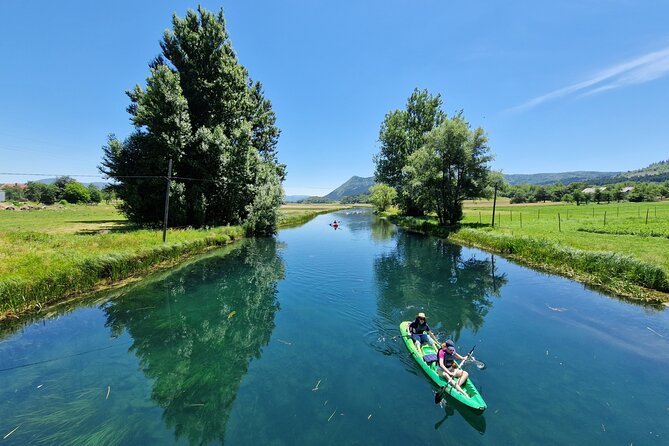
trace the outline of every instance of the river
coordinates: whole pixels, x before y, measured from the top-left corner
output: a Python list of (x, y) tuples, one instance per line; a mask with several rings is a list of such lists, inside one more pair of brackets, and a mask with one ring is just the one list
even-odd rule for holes
[[(48, 317), (0, 325), (0, 434), (6, 444), (121, 444), (336, 445), (465, 444), (664, 445), (669, 443), (669, 320), (667, 309), (630, 304), (567, 279), (537, 272), (480, 250), (462, 247), (438, 239), (405, 232), (363, 210), (348, 210), (318, 217), (301, 227), (283, 230), (274, 238), (245, 240), (119, 290), (65, 307)], [(484, 369), (469, 367), (472, 379), (489, 406), (481, 415), (450, 401), (434, 405), (434, 388), (397, 337), (400, 321), (413, 319), (418, 311), (427, 313), (429, 324), (442, 340), (452, 338), (462, 353), (476, 346), (475, 355), (487, 365)], [(335, 219), (343, 223), (336, 230), (328, 224)]]

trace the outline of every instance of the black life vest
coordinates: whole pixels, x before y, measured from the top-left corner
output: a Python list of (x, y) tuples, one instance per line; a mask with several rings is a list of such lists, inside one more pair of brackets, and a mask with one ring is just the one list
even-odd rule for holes
[(440, 348), (438, 353), (438, 357), (440, 352), (443, 352), (443, 360), (445, 368), (449, 368), (453, 367), (456, 358), (455, 358), (454, 354), (449, 353), (448, 350), (446, 350), (442, 348)]
[(418, 334), (422, 334), (427, 331), (431, 331), (427, 323), (420, 324), (417, 320), (414, 320), (410, 325), (411, 330), (412, 328), (412, 333)]

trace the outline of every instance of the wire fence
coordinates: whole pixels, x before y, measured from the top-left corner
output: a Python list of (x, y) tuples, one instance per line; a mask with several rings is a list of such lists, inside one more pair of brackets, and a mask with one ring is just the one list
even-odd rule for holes
[[(618, 234), (641, 235), (669, 237), (669, 201), (649, 203), (615, 203), (584, 206), (551, 204), (538, 206), (527, 206), (510, 209), (506, 206), (499, 207), (495, 214), (495, 227), (524, 229), (539, 228), (549, 230), (566, 231), (579, 231)], [(471, 209), (465, 209), (466, 223), (492, 224), (492, 209)]]

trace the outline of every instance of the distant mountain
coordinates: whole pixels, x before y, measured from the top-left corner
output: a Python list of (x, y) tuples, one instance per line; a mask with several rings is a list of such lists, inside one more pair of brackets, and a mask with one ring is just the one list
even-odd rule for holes
[(309, 195), (289, 195), (285, 196), (283, 201), (287, 203), (294, 203), (305, 199), (309, 197)]
[(369, 188), (375, 184), (373, 177), (363, 177), (353, 176), (343, 184), (325, 196), (324, 198), (335, 200), (340, 200), (345, 197), (356, 195), (369, 193)]
[(560, 182), (566, 185), (575, 182), (584, 182), (592, 184), (608, 184), (627, 181), (658, 182), (669, 180), (669, 159), (651, 164), (645, 168), (623, 172), (573, 171), (575, 172), (549, 173), (525, 174), (504, 174), (505, 179), (510, 185), (523, 184), (548, 185)]
[(597, 181), (617, 176), (620, 172), (577, 171), (576, 171), (571, 172), (553, 173), (519, 174), (504, 174), (504, 177), (510, 185), (523, 184), (547, 185), (560, 182), (566, 184), (577, 182), (588, 182)]

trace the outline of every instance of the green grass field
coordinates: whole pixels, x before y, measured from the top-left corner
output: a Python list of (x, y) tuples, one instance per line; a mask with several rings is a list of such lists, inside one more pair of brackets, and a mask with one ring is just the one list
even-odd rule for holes
[[(497, 206), (495, 228), (501, 233), (547, 239), (569, 247), (592, 251), (610, 251), (629, 256), (658, 265), (669, 273), (669, 201), (649, 203), (627, 203), (593, 204), (577, 206), (573, 204), (521, 204), (511, 205), (507, 202)], [(479, 222), (479, 212), (482, 224), (490, 224), (492, 215), (492, 202), (471, 202), (466, 205), (464, 224), (475, 224)], [(649, 218), (646, 224), (646, 212)], [(606, 225), (604, 221), (606, 213)]]
[[(85, 206), (74, 205), (62, 206), (56, 205), (43, 210), (21, 211), (0, 211), (0, 318), (33, 309), (67, 297), (91, 291), (97, 287), (114, 284), (130, 277), (139, 277), (162, 265), (170, 265), (182, 259), (228, 243), (245, 235), (241, 226), (221, 227), (206, 229), (170, 229), (167, 233), (167, 243), (162, 243), (162, 230), (136, 229), (111, 205)], [(319, 214), (343, 208), (331, 205), (287, 205), (280, 210), (280, 227), (299, 225)]]
[(490, 226), (492, 218), (492, 201), (470, 201), (465, 204), (465, 216), (460, 229), (439, 227), (435, 217), (419, 218), (393, 217), (397, 223), (406, 227), (497, 252), (541, 269), (562, 274), (602, 288), (622, 296), (656, 302), (669, 301), (669, 218), (669, 202), (592, 204), (578, 206), (574, 204), (510, 204), (506, 198), (497, 203), (494, 229)]

